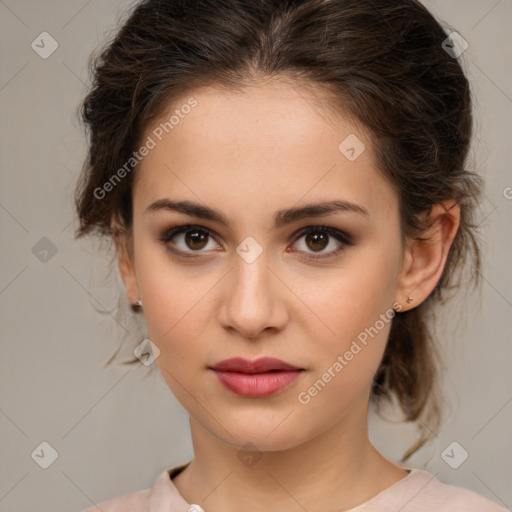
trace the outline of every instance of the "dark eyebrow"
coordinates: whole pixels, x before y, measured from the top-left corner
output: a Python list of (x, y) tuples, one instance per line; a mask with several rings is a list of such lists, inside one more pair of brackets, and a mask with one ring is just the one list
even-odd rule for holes
[[(368, 210), (362, 206), (348, 201), (334, 200), (324, 202), (316, 203), (294, 208), (279, 210), (274, 217), (274, 226), (278, 228), (298, 220), (305, 218), (333, 214), (339, 212), (351, 212), (366, 216), (370, 216)], [(220, 212), (209, 207), (188, 201), (173, 201), (169, 199), (160, 199), (151, 204), (145, 209), (144, 213), (160, 211), (173, 211), (187, 215), (214, 221), (222, 224), (228, 228), (230, 224), (226, 217)]]

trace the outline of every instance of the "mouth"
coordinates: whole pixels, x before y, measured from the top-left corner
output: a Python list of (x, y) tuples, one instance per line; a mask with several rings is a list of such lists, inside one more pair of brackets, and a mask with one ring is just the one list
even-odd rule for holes
[(221, 384), (230, 391), (238, 395), (247, 397), (258, 398), (269, 396), (285, 389), (298, 379), (306, 370), (274, 358), (261, 358), (255, 361), (251, 361), (241, 358), (232, 358), (220, 362), (210, 368), (215, 374)]
[(224, 360), (211, 367), (214, 370), (228, 372), (234, 372), (248, 374), (266, 373), (270, 372), (303, 370), (304, 369), (290, 364), (278, 359), (267, 357), (263, 357), (253, 361), (238, 357)]

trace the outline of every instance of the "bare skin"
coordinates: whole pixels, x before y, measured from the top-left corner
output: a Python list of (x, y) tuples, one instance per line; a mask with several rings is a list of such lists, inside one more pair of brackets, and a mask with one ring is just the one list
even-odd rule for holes
[[(247, 90), (230, 92), (212, 87), (194, 90), (161, 116), (164, 121), (193, 95), (198, 105), (161, 139), (140, 164), (134, 190), (133, 254), (128, 240), (118, 246), (118, 266), (130, 301), (142, 300), (149, 337), (161, 352), (156, 362), (171, 391), (189, 413), (194, 450), (193, 462), (173, 482), (186, 501), (199, 504), (208, 512), (318, 511), (333, 512), (356, 507), (406, 476), (408, 472), (380, 455), (368, 439), (367, 414), (372, 378), (382, 358), (391, 324), (388, 320), (374, 337), (313, 397), (308, 391), (350, 346), (357, 336), (394, 307), (404, 311), (425, 301), (440, 279), (449, 249), (458, 228), (460, 212), (457, 205), (437, 205), (432, 211), (431, 243), (409, 240), (402, 247), (397, 194), (377, 169), (368, 134), (342, 116), (334, 122), (327, 117), (326, 104), (315, 95), (281, 80), (255, 82)], [(290, 387), (264, 399), (239, 396), (221, 385), (209, 366), (235, 355), (253, 360), (263, 356), (274, 357), (305, 369)], [(354, 202), (368, 212), (343, 211), (303, 218), (275, 227), (274, 216), (277, 211), (333, 200)], [(194, 202), (221, 212), (230, 225), (169, 210), (144, 211), (159, 199)], [(320, 250), (301, 231), (321, 224), (349, 235), (354, 244), (346, 246), (331, 235), (324, 236), (325, 246)], [(209, 232), (201, 245), (188, 245), (185, 232), (164, 243), (158, 239), (174, 225), (200, 226)], [(351, 162), (337, 147), (352, 133), (366, 145), (366, 150)], [(264, 251), (249, 264), (235, 249), (250, 235)], [(255, 446), (252, 462), (239, 456), (248, 442)], [(306, 404), (298, 399), (300, 393), (310, 398)], [(169, 250), (169, 246), (185, 254), (177, 255)]]

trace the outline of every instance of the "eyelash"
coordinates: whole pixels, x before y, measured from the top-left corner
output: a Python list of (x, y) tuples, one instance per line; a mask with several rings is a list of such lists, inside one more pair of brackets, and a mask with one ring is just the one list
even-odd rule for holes
[[(295, 235), (296, 241), (305, 236), (311, 233), (319, 233), (326, 234), (336, 239), (341, 245), (339, 249), (325, 253), (318, 254), (312, 253), (305, 258), (313, 260), (319, 260), (335, 256), (349, 247), (354, 245), (352, 238), (348, 235), (336, 229), (321, 225), (315, 226), (308, 226)], [(190, 258), (200, 257), (202, 251), (191, 251), (197, 253), (192, 255), (188, 252), (170, 247), (169, 243), (176, 235), (195, 230), (208, 235), (208, 237), (215, 238), (210, 230), (201, 226), (195, 225), (181, 225), (172, 227), (165, 232), (158, 240), (162, 242), (167, 248), (171, 252), (181, 257)]]

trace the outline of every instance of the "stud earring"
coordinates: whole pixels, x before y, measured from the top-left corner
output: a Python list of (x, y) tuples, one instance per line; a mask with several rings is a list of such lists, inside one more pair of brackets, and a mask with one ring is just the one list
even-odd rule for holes
[(140, 299), (139, 298), (136, 302), (131, 304), (132, 311), (137, 312), (139, 312), (142, 308), (142, 303)]
[(412, 297), (408, 297), (407, 299), (407, 303), (411, 304), (410, 303), (414, 300), (413, 299)]

